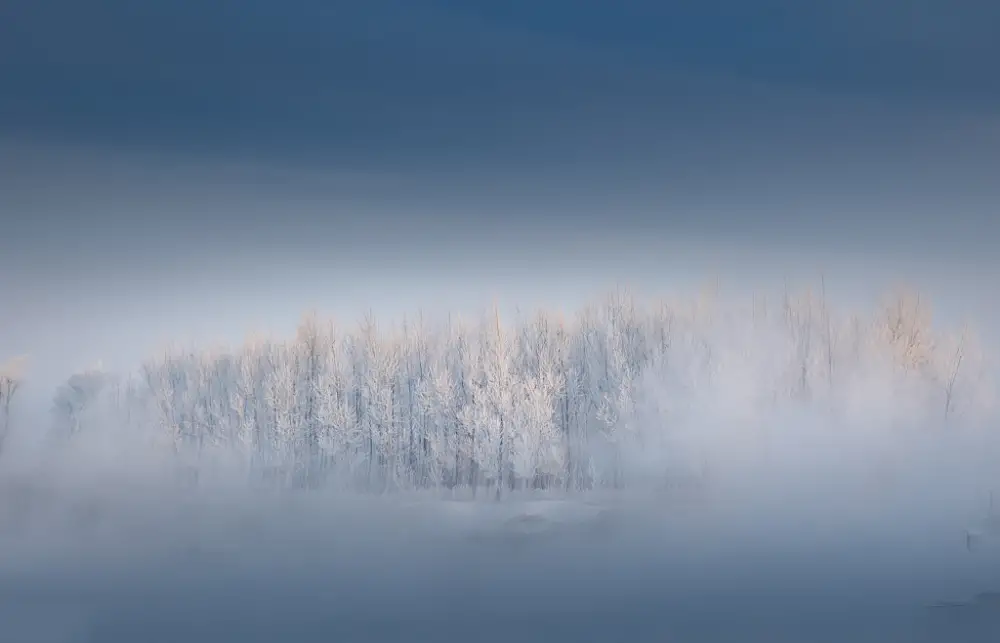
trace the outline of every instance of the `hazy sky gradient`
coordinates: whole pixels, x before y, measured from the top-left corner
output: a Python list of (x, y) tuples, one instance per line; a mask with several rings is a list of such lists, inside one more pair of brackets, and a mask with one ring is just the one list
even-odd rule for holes
[(13, 1), (0, 6), (0, 280), (0, 355), (29, 353), (44, 374), (99, 359), (126, 364), (166, 337), (238, 337), (254, 326), (286, 330), (307, 305), (353, 317), (368, 308), (393, 314), (417, 308), (478, 307), (493, 296), (567, 306), (617, 280), (657, 288), (722, 275), (749, 281), (826, 274), (844, 290), (909, 277), (980, 313), (996, 309), (994, 249), (1000, 245), (996, 176), (1000, 161), (1000, 81), (991, 66), (1000, 58), (1000, 8), (990, 2), (746, 2), (526, 1), (207, 2)]

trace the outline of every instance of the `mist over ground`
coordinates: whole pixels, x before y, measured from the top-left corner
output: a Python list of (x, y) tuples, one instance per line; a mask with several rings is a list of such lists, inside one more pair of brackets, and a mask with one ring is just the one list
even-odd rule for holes
[(817, 289), (771, 297), (723, 295), (710, 289), (698, 297), (653, 302), (616, 290), (567, 316), (539, 312), (510, 319), (490, 310), (477, 319), (341, 326), (308, 314), (294, 337), (251, 338), (244, 344), (207, 350), (184, 347), (153, 356), (131, 375), (88, 370), (56, 390), (48, 427), (4, 427), (46, 433), (45, 447), (4, 453), (0, 489), (0, 585), (4, 638), (20, 641), (411, 641), (415, 640), (986, 641), (1000, 628), (989, 592), (1000, 590), (1000, 541), (990, 523), (991, 491), (1000, 490), (1000, 448), (989, 346), (969, 329), (935, 322), (928, 301), (906, 291), (892, 292), (873, 311), (838, 308)]

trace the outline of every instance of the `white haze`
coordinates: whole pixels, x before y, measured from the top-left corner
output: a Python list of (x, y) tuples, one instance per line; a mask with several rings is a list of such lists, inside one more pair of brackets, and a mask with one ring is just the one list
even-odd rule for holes
[[(687, 301), (691, 344), (709, 348), (717, 366), (710, 375), (678, 360), (701, 353), (678, 349), (670, 366), (649, 367), (634, 381), (626, 423), (644, 439), (621, 450), (627, 488), (522, 491), (470, 500), (468, 490), (437, 487), (389, 492), (335, 488), (308, 490), (251, 486), (239, 465), (205, 464), (197, 488), (178, 483), (176, 461), (156, 422), (124, 422), (113, 411), (90, 416), (84, 429), (67, 441), (55, 433), (44, 450), (4, 458), (0, 486), (0, 639), (14, 641), (183, 642), (264, 641), (811, 641), (988, 641), (1000, 628), (1000, 615), (976, 608), (929, 610), (938, 601), (968, 601), (982, 592), (1000, 591), (1000, 538), (968, 551), (965, 531), (986, 515), (990, 490), (1000, 491), (1000, 435), (992, 396), (992, 356), (968, 343), (954, 409), (946, 418), (934, 375), (902, 376), (883, 345), (869, 342), (845, 382), (808, 398), (765, 394), (794, 359), (787, 337), (769, 327), (757, 330), (738, 302), (722, 302), (710, 310)], [(928, 364), (948, 366), (956, 329), (934, 327)], [(705, 484), (666, 488), (656, 476), (672, 470), (703, 475)], [(608, 458), (606, 447), (593, 446), (592, 458)], [(858, 311), (863, 319), (881, 319), (877, 311)]]

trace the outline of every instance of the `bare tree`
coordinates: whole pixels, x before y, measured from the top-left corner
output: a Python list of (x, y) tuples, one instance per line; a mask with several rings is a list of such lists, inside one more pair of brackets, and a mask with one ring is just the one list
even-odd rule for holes
[(23, 369), (25, 360), (22, 356), (11, 360), (0, 366), (0, 454), (2, 454), (4, 445), (9, 434), (11, 426), (11, 407), (13, 399), (21, 386)]
[(937, 363), (934, 375), (935, 381), (943, 388), (944, 404), (944, 416), (947, 421), (951, 416), (970, 410), (974, 403), (989, 405), (989, 401), (981, 399), (981, 395), (990, 383), (986, 375), (986, 364), (979, 336), (968, 326), (964, 326), (957, 334), (943, 338), (939, 343), (935, 355)]
[(945, 418), (947, 419), (952, 410), (955, 388), (962, 363), (965, 357), (965, 346), (967, 334), (964, 330), (957, 343), (955, 350), (951, 371), (948, 375), (945, 387), (945, 406), (944, 410)]
[(786, 294), (782, 307), (754, 299), (751, 309), (727, 307), (715, 296), (646, 309), (625, 289), (587, 305), (567, 322), (547, 312), (502, 321), (496, 309), (467, 325), (450, 319), (436, 327), (420, 322), (397, 329), (379, 327), (370, 315), (355, 329), (328, 327), (309, 315), (294, 338), (249, 343), (231, 352), (178, 352), (146, 365), (146, 408), (158, 411), (160, 431), (173, 444), (204, 442), (240, 450), (240, 457), (288, 470), (303, 466), (302, 458), (319, 458), (324, 485), (336, 481), (375, 491), (436, 487), (475, 491), (486, 486), (502, 496), (502, 487), (535, 486), (577, 489), (634, 484), (670, 463), (655, 461), (674, 447), (692, 412), (710, 414), (714, 420), (758, 422), (761, 414), (818, 402), (827, 388), (830, 403), (849, 410), (837, 420), (868, 413), (869, 398), (883, 390), (894, 396), (890, 413), (921, 413), (940, 422), (941, 400), (946, 415), (960, 415), (983, 408), (986, 382), (974, 336), (962, 335), (955, 346), (930, 322), (929, 309), (917, 296), (898, 297), (869, 315), (837, 315), (822, 280), (818, 296)]

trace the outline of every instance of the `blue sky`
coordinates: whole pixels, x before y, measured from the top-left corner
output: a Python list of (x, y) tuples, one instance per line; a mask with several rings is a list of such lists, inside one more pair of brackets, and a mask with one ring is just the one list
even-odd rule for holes
[(235, 337), (252, 327), (287, 328), (305, 307), (316, 306), (351, 318), (370, 308), (393, 314), (420, 306), (478, 306), (494, 295), (525, 302), (550, 301), (567, 305), (615, 280), (662, 288), (718, 274), (748, 281), (826, 273), (846, 290), (902, 278), (922, 282), (980, 311), (992, 311), (998, 225), (996, 171), (1000, 161), (1000, 82), (991, 65), (1000, 58), (1000, 6), (993, 3), (894, 0), (713, 2), (372, 0), (354, 3), (312, 0), (164, 2), (15, 0), (0, 7), (0, 200), (7, 232), (0, 237), (0, 291), (3, 295), (1, 354), (30, 353), (39, 373), (58, 373), (99, 358), (126, 364), (164, 337)]

